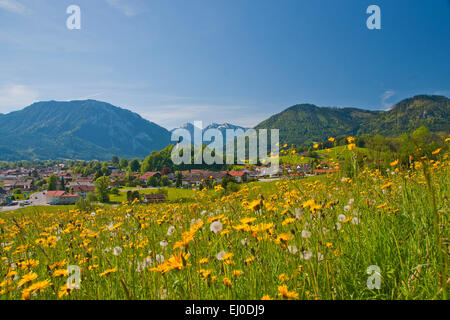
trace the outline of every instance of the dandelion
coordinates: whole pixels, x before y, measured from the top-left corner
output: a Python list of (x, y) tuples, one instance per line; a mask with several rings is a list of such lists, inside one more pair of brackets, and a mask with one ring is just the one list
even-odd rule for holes
[(222, 261), (223, 259), (226, 254), (226, 252), (224, 251), (219, 252), (216, 256), (217, 260)]
[(311, 232), (310, 232), (306, 230), (302, 230), (302, 237), (305, 238), (310, 238), (311, 236)]
[(170, 236), (173, 234), (174, 234), (175, 230), (175, 227), (173, 226), (171, 226), (168, 228), (167, 235)]
[(311, 259), (312, 255), (312, 252), (309, 250), (304, 250), (304, 251), (300, 253), (300, 258), (304, 260), (308, 260)]
[(290, 253), (295, 254), (299, 251), (298, 250), (295, 246), (288, 246), (288, 249)]
[(165, 260), (164, 256), (159, 254), (158, 253), (155, 257), (156, 263), (158, 264), (162, 264)]
[(350, 211), (351, 207), (349, 205), (345, 205), (347, 206), (344, 206), (344, 211)]
[(223, 226), (221, 222), (219, 221), (213, 221), (215, 222), (211, 223), (210, 227), (210, 231), (216, 234), (221, 232), (223, 228)]
[(359, 219), (356, 217), (355, 216), (352, 220), (352, 224), (357, 225), (359, 224)]
[(113, 250), (113, 255), (118, 256), (122, 253), (123, 249), (120, 247), (115, 247)]
[(160, 246), (164, 248), (167, 247), (168, 243), (166, 240), (162, 240), (164, 241), (160, 241)]
[(338, 214), (338, 220), (339, 222), (343, 222), (347, 219), (345, 215), (344, 214), (340, 214), (339, 216)]

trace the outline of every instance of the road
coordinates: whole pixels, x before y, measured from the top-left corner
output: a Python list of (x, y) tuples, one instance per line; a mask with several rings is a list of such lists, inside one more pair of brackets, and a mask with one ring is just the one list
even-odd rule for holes
[[(45, 206), (47, 205), (46, 200), (44, 193), (45, 192), (39, 192), (32, 194), (28, 200), (17, 201), (13, 201), (18, 203), (14, 206), (8, 206), (2, 207), (0, 208), (0, 212), (11, 211), (17, 210), (25, 207), (34, 206)], [(25, 204), (23, 203), (27, 201), (31, 204), (27, 205), (21, 206), (21, 204)]]

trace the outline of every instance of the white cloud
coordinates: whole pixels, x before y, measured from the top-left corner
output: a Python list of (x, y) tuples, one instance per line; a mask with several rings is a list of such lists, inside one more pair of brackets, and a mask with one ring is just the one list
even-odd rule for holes
[(393, 105), (387, 101), (397, 93), (394, 90), (390, 89), (388, 90), (386, 90), (381, 96), (381, 102), (382, 104), (385, 109), (388, 109)]
[(25, 85), (11, 85), (0, 88), (0, 113), (5, 113), (22, 108), (31, 104), (37, 101), (39, 96), (38, 92)]
[(135, 16), (140, 13), (140, 12), (139, 8), (128, 0), (126, 3), (122, 0), (106, 0), (107, 3), (112, 7), (118, 10), (128, 17), (132, 17)]
[(15, 13), (23, 15), (27, 13), (28, 11), (27, 7), (26, 7), (18, 1), (16, 0), (0, 0), (0, 9), (2, 9)]

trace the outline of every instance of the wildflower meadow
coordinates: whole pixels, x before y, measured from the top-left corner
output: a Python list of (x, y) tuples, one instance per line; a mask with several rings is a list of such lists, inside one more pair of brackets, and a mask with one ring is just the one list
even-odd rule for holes
[[(244, 184), (238, 192), (228, 192), (219, 186), (208, 190), (194, 190), (189, 201), (145, 205), (136, 200), (115, 206), (100, 206), (92, 210), (66, 209), (3, 213), (0, 217), (0, 299), (154, 299), (194, 300), (239, 299), (304, 299), (308, 300), (361, 299), (448, 299), (448, 258), (450, 175), (448, 154), (442, 150), (434, 150), (433, 159), (423, 156), (404, 165), (393, 159), (386, 170), (374, 169), (367, 165), (349, 175), (343, 170), (337, 173), (298, 179)], [(351, 159), (353, 150), (350, 146), (346, 151)]]

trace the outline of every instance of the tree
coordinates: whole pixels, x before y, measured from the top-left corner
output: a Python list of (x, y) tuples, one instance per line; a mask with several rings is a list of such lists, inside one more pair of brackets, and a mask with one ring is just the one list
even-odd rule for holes
[(119, 165), (120, 161), (118, 157), (117, 156), (113, 156), (112, 159), (112, 161), (111, 161), (113, 165)]
[(97, 201), (97, 197), (96, 197), (95, 193), (91, 192), (89, 192), (86, 197), (86, 201), (87, 200), (90, 202), (95, 202)]
[(177, 175), (176, 182), (176, 187), (181, 187), (182, 185), (182, 177), (183, 177), (181, 172), (180, 171)]
[(119, 163), (120, 168), (123, 169), (124, 169), (128, 167), (128, 160), (124, 158), (122, 158)]
[(152, 177), (149, 177), (147, 183), (149, 186), (156, 187), (160, 185), (160, 183), (159, 179), (154, 176), (150, 176)]
[(98, 200), (99, 201), (103, 203), (108, 203), (109, 201), (109, 195), (108, 191), (109, 185), (109, 178), (105, 176), (98, 178), (95, 182), (96, 187), (95, 189), (95, 193)]
[(163, 175), (165, 176), (162, 176), (160, 181), (160, 185), (164, 187), (164, 186), (168, 186), (170, 185), (170, 181), (167, 176)]
[(132, 202), (136, 199), (140, 200), (140, 195), (139, 191), (128, 191), (127, 194), (127, 200), (128, 202)]
[(48, 186), (48, 191), (56, 191), (57, 189), (58, 180), (58, 176), (54, 175), (52, 175), (48, 178), (47, 182)]
[(140, 168), (140, 164), (138, 160), (136, 159), (134, 159), (130, 162), (129, 167), (130, 165), (130, 170), (133, 172), (138, 172)]

